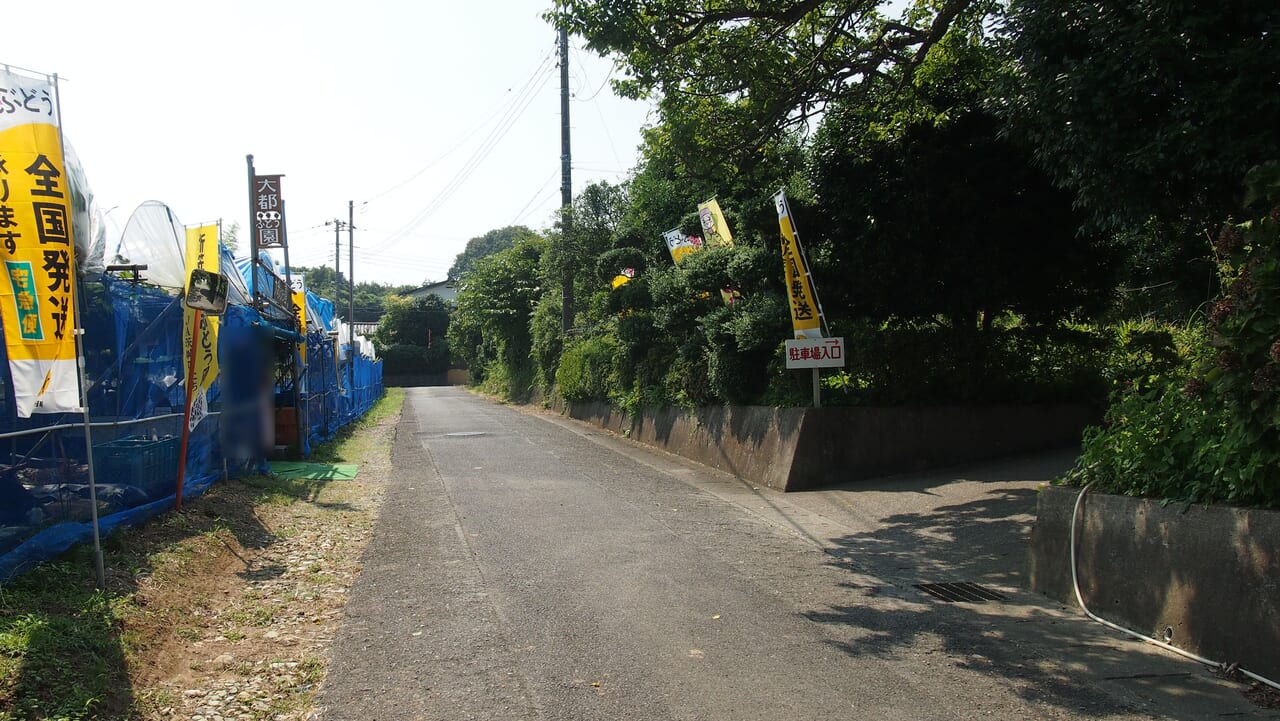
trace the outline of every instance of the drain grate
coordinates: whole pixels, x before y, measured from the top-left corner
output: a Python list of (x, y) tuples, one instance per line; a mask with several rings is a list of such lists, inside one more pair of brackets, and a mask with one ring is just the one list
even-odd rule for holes
[(959, 582), (955, 583), (942, 583), (916, 584), (914, 587), (944, 602), (980, 603), (988, 601), (1001, 601), (1006, 600), (1006, 596), (978, 584), (970, 582)]

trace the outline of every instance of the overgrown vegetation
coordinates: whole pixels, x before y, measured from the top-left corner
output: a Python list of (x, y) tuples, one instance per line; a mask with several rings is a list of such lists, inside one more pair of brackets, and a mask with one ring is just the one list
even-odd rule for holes
[[(824, 402), (833, 404), (978, 403), (1086, 400), (1103, 407), (1117, 391), (1114, 417), (1132, 418), (1143, 402), (1182, 419), (1184, 402), (1156, 390), (1185, 383), (1203, 352), (1198, 336), (1217, 344), (1234, 321), (1206, 323), (1200, 310), (1237, 277), (1215, 272), (1224, 261), (1206, 241), (1242, 201), (1239, 180), (1251, 167), (1280, 157), (1280, 106), (1273, 92), (1280, 63), (1280, 6), (1255, 0), (1186, 7), (1165, 2), (918, 0), (894, 18), (878, 0), (732, 4), (711, 8), (694, 0), (633, 1), (560, 0), (547, 17), (574, 30), (597, 52), (612, 54), (626, 72), (614, 90), (656, 102), (656, 120), (643, 134), (640, 161), (623, 185), (595, 184), (583, 190), (560, 223), (538, 236), (493, 230), (492, 255), (468, 258), (450, 343), (485, 388), (517, 400), (535, 388), (574, 400), (601, 400), (622, 408), (719, 404), (804, 405), (811, 398), (806, 376), (785, 370), (781, 345), (792, 334), (772, 196), (784, 187), (808, 253), (832, 334), (845, 337), (850, 357), (845, 370), (826, 374)], [(1268, 492), (1201, 490), (1210, 456), (1172, 481), (1152, 459), (1176, 443), (1162, 441), (1091, 447), (1090, 454), (1132, 455), (1117, 475), (1150, 476), (1127, 491), (1274, 504)], [(1268, 485), (1267, 453), (1250, 444), (1273, 442), (1248, 413), (1232, 411), (1185, 432), (1188, 445), (1220, 423), (1252, 486)], [(701, 250), (675, 266), (661, 234), (702, 235), (696, 205), (714, 195), (726, 214), (735, 246)], [(1259, 404), (1252, 376), (1229, 390), (1201, 374), (1228, 409)], [(559, 330), (560, 297), (566, 276), (576, 298), (571, 331)]]
[(1280, 164), (1272, 163), (1254, 170), (1249, 176), (1247, 202), (1252, 216), (1244, 222), (1230, 221), (1223, 225), (1214, 244), (1224, 294), (1209, 308), (1207, 324), (1189, 337), (1185, 364), (1132, 384), (1117, 394), (1102, 426), (1086, 435), (1083, 457), (1069, 479), (1077, 483), (1096, 482), (1100, 488), (1120, 493), (1160, 497), (1188, 501), (1224, 501), (1253, 505), (1280, 506)]

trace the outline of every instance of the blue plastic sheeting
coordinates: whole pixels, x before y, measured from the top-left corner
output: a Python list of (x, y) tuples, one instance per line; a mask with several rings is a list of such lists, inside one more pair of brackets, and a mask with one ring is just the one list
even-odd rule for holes
[(306, 428), (308, 445), (314, 446), (333, 438), (339, 429), (361, 416), (383, 395), (382, 376), (382, 363), (360, 356), (355, 359), (354, 368), (346, 363), (339, 363), (335, 351), (335, 339), (323, 333), (314, 332), (308, 335), (306, 362), (301, 398), (299, 425)]
[(316, 325), (327, 331), (336, 331), (338, 328), (335, 315), (335, 307), (333, 301), (321, 298), (308, 289), (307, 293), (309, 313), (308, 317), (317, 319)]
[[(134, 525), (174, 506), (184, 398), (185, 353), (182, 344), (182, 300), (159, 288), (105, 276), (78, 282), (85, 309), (83, 319), (93, 454), (101, 528), (104, 534), (121, 525)], [(302, 382), (295, 395), (286, 370), (298, 346), (276, 339), (290, 330), (275, 327), (252, 308), (232, 304), (222, 318), (219, 339), (220, 376), (209, 393), (209, 414), (189, 435), (182, 497), (194, 499), (220, 478), (266, 469), (262, 449), (270, 445), (275, 423), (263, 399), (275, 398), (278, 405), (291, 405), (297, 397), (301, 447), (305, 453), (363, 414), (382, 394), (381, 363), (358, 357), (353, 367), (335, 362), (334, 339), (322, 330), (307, 334), (307, 365), (300, 366)], [(16, 418), (7, 358), (0, 342), (1, 433), (26, 432), (0, 441), (0, 568), (0, 583), (30, 566), (51, 559), (91, 537), (88, 462), (82, 415), (37, 415), (29, 419)]]

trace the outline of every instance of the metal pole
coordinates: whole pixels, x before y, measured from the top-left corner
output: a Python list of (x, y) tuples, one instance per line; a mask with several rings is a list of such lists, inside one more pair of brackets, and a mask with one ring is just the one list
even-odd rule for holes
[(256, 223), (254, 181), (255, 173), (252, 154), (246, 155), (249, 195), (249, 225), (251, 261), (251, 282), (250, 286), (251, 294), (251, 307), (257, 310), (257, 282), (258, 274), (257, 270), (258, 258), (258, 235), (256, 231)]
[(190, 429), (190, 418), (192, 402), (194, 393), (198, 391), (195, 375), (196, 353), (202, 315), (201, 309), (193, 309), (193, 318), (191, 344), (185, 378), (185, 401), (179, 453), (179, 462), (175, 496), (175, 510), (180, 512), (185, 476), (185, 469), (187, 461), (187, 452)]
[(813, 408), (821, 408), (820, 379), (820, 369), (816, 367), (812, 369), (813, 397)]
[(334, 218), (335, 234), (335, 289), (339, 287), (340, 275), (340, 233), (342, 225), (341, 220)]
[(574, 287), (573, 266), (570, 240), (572, 236), (572, 220), (570, 212), (572, 201), (570, 126), (569, 61), (568, 31), (562, 26), (559, 30), (559, 53), (561, 82), (562, 198), (562, 247), (565, 257), (562, 281), (562, 333), (568, 333), (574, 322)]
[[(83, 318), (82, 297), (73, 265), (72, 272), (73, 280), (70, 287), (75, 313), (75, 322), (72, 332), (75, 339), (76, 350), (77, 378), (79, 389), (79, 398), (83, 418), (91, 507), (91, 519), (96, 583), (100, 590), (105, 590), (105, 568), (101, 540), (92, 437), (83, 344)], [(52, 76), (57, 114), (59, 142), (64, 164), (66, 160), (65, 144), (62, 133), (60, 93), (57, 73)], [(69, 235), (73, 232), (73, 228), (68, 227)], [(71, 246), (75, 245), (73, 236)]]
[(354, 373), (355, 363), (354, 328), (355, 319), (354, 314), (354, 296), (355, 290), (354, 267), (354, 229), (353, 214), (354, 202), (349, 200), (349, 216), (347, 225), (349, 245), (349, 261), (348, 270), (350, 278), (349, 287), (349, 344), (350, 348), (349, 357), (349, 383), (353, 406), (353, 416), (355, 411), (355, 386)]
[[(285, 278), (290, 294), (290, 307), (292, 304), (292, 291), (291, 272), (287, 234), (287, 228), (282, 221), (281, 226), (282, 235), (281, 240), (285, 270)], [(281, 207), (280, 209), (282, 218), (286, 210), (285, 206), (287, 202), (282, 199), (280, 202)], [(298, 332), (305, 334), (305, 327)]]

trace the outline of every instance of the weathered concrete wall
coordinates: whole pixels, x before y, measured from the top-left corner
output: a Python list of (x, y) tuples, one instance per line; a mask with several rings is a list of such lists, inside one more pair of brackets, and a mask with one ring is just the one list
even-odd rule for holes
[(591, 422), (640, 442), (654, 446), (752, 481), (780, 489), (786, 489), (805, 410), (756, 407), (711, 407), (692, 412), (669, 409), (647, 412), (634, 420), (605, 403), (572, 403), (567, 411), (571, 417)]
[(1096, 421), (1095, 412), (1085, 404), (912, 407), (862, 407), (807, 409), (787, 490), (793, 490), (832, 485), (850, 481), (953, 464), (1071, 446), (1079, 443), (1084, 426)]
[[(1170, 628), (1172, 644), (1212, 660), (1233, 663), (1272, 679), (1280, 678), (1280, 512), (1171, 504), (1163, 508), (1159, 502), (1089, 492), (1085, 498), (1077, 524), (1077, 571), (1084, 600), (1092, 612), (1113, 622), (1159, 639)], [(1028, 557), (1028, 578), (1032, 589), (1075, 606), (1071, 578), (1069, 541), (1071, 513), (1080, 489), (1047, 487), (1041, 491)]]
[(594, 423), (637, 440), (780, 490), (799, 490), (948, 464), (1078, 444), (1082, 428), (1094, 418), (1091, 410), (1085, 405), (907, 408), (868, 408), (780, 409), (761, 407), (711, 407), (694, 411), (651, 410), (634, 419), (603, 403), (570, 403), (565, 411), (572, 417)]
[(408, 374), (384, 374), (384, 386), (391, 387), (413, 387), (459, 385), (465, 385), (468, 380), (468, 371), (464, 369), (451, 369), (445, 374), (412, 373)]

